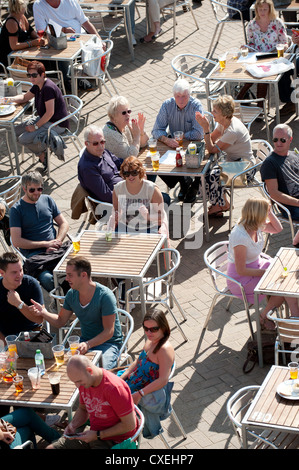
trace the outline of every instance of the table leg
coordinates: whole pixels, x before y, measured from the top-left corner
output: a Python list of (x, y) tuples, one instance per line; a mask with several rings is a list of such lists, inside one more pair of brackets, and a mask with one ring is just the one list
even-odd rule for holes
[(263, 358), (262, 347), (261, 328), (260, 321), (259, 302), (259, 294), (255, 292), (255, 306), (256, 326), (256, 335), (258, 350), (259, 367), (263, 367)]
[(206, 240), (208, 243), (209, 239), (209, 222), (207, 205), (208, 201), (207, 202), (206, 186), (205, 179), (205, 175), (201, 175), (201, 179), (202, 193), (203, 199), (204, 215), (205, 235)]
[(280, 124), (280, 120), (279, 103), (280, 103), (279, 96), (278, 86), (278, 82), (277, 82), (275, 83), (274, 84), (274, 94), (275, 98), (276, 116), (276, 125)]
[(10, 126), (12, 142), (12, 146), (15, 156), (16, 171), (17, 175), (19, 175), (21, 174), (19, 162), (18, 156), (18, 152), (17, 141), (14, 126), (13, 122)]
[(246, 427), (245, 425), (242, 425), (242, 438), (243, 448), (246, 449), (248, 448), (247, 436)]

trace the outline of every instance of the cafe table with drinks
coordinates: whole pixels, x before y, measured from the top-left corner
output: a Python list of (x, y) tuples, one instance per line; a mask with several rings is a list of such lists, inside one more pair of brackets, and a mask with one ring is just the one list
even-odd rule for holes
[[(39, 343), (30, 342), (30, 349), (25, 353), (24, 345), (20, 343), (20, 338), (23, 339), (22, 334), (18, 337), (12, 336), (6, 338), (7, 346), (7, 350), (0, 353), (0, 405), (19, 406), (23, 406), (53, 410), (66, 410), (69, 420), (72, 420), (73, 409), (77, 402), (79, 394), (78, 389), (73, 382), (69, 380), (67, 373), (67, 364), (69, 359), (74, 355), (79, 353), (78, 349), (80, 337), (76, 336), (68, 337), (68, 346), (63, 344), (51, 346), (52, 352), (47, 355), (48, 358), (43, 358), (43, 366), (36, 361), (36, 354), (31, 354), (32, 349), (32, 345), (38, 349)], [(86, 355), (94, 364), (98, 365), (101, 358), (101, 351), (89, 351)]]
[[(295, 54), (290, 52), (286, 54), (282, 45), (278, 45), (276, 51), (271, 53), (253, 52), (247, 46), (243, 46), (238, 50), (229, 50), (225, 53), (219, 56), (219, 61), (209, 73), (205, 80), (207, 96), (210, 96), (210, 82), (226, 82), (227, 89), (232, 84), (240, 83), (241, 84), (254, 83), (252, 84), (264, 83), (272, 86), (274, 91), (274, 96), (276, 120), (276, 124), (280, 124), (279, 104), (280, 106), (278, 83), (283, 73), (274, 74), (269, 76), (263, 76), (259, 79), (257, 75), (252, 75), (247, 69), (253, 70), (253, 66), (257, 66), (259, 70), (263, 69), (264, 72), (268, 74), (267, 69), (271, 66), (272, 62), (283, 56), (291, 63), (295, 58)], [(294, 67), (294, 79), (296, 79), (296, 67)], [(211, 109), (211, 103), (208, 99), (209, 112)]]

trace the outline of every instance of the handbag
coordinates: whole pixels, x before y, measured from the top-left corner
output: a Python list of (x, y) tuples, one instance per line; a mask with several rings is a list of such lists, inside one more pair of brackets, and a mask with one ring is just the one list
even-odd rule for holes
[[(97, 76), (101, 74), (105, 69), (105, 57), (100, 58), (103, 53), (103, 48), (102, 41), (97, 36), (91, 39), (85, 43), (81, 42), (81, 60), (83, 64), (83, 72), (88, 76)], [(93, 60), (91, 59), (98, 59), (99, 60)], [(91, 62), (83, 63), (87, 61)]]
[[(274, 364), (275, 361), (274, 348), (276, 338), (276, 334), (274, 331), (273, 335), (262, 335), (262, 348), (263, 360), (265, 364)], [(243, 368), (243, 372), (246, 374), (252, 371), (256, 363), (258, 363), (258, 348), (257, 341), (249, 341), (247, 345), (248, 352), (247, 357), (244, 363)]]
[[(245, 170), (250, 168), (251, 164), (249, 161), (227, 161), (218, 163), (219, 167), (221, 171), (220, 178), (220, 182), (223, 186), (230, 187), (232, 183), (232, 179), (235, 175), (244, 171)], [(236, 178), (234, 181), (234, 187), (243, 187), (247, 186), (247, 181), (246, 172)]]

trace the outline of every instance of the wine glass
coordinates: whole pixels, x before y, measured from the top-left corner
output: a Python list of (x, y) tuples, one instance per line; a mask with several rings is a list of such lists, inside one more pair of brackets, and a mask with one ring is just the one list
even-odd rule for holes
[(37, 32), (39, 39), (39, 44), (41, 39), (41, 37), (42, 39), (45, 33), (45, 30), (38, 30)]

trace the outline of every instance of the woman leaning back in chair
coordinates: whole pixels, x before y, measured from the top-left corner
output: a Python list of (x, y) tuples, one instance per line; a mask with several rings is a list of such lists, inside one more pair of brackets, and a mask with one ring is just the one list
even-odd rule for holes
[(29, 23), (25, 15), (27, 8), (27, 0), (9, 0), (8, 4), (9, 10), (9, 14), (1, 29), (0, 38), (0, 42), (1, 46), (0, 51), (0, 62), (7, 66), (8, 62), (7, 55), (13, 51), (17, 51), (31, 47), (45, 44), (45, 39), (39, 39), (36, 32)]
[(163, 311), (158, 309), (151, 309), (145, 315), (143, 321), (143, 328), (147, 339), (143, 349), (138, 358), (122, 373), (121, 378), (127, 382), (131, 390), (134, 402), (137, 406), (142, 397), (161, 389), (168, 383), (169, 378), (174, 362), (175, 356), (174, 347), (169, 343), (170, 332), (170, 328), (166, 317)]
[[(264, 245), (263, 232), (268, 233), (279, 233), (282, 229), (282, 225), (271, 210), (271, 206), (267, 200), (262, 198), (249, 198), (243, 206), (241, 217), (229, 236), (228, 264), (227, 275), (239, 282), (243, 286), (247, 300), (249, 305), (254, 303), (254, 289), (270, 264), (271, 258), (264, 254), (261, 256)], [(266, 318), (266, 314), (272, 309), (281, 306), (284, 301), (288, 303), (292, 316), (299, 317), (299, 308), (297, 299), (286, 298), (272, 295), (269, 299), (265, 308), (261, 314), (260, 320), (262, 328), (271, 330), (275, 329), (274, 323)], [(239, 287), (233, 281), (227, 280), (227, 285), (231, 293), (242, 299), (242, 295)], [(261, 301), (265, 296), (260, 296)]]
[[(203, 129), (206, 149), (211, 153), (217, 154), (218, 159), (222, 152), (224, 152), (226, 161), (238, 161), (242, 159), (247, 160), (251, 163), (251, 166), (255, 164), (255, 159), (253, 155), (250, 136), (248, 130), (241, 120), (234, 116), (235, 106), (233, 98), (229, 95), (224, 95), (218, 97), (213, 103), (213, 109), (212, 113), (217, 124), (213, 132), (210, 131), (210, 123), (206, 116), (196, 111), (196, 119)], [(220, 178), (221, 170), (217, 164), (207, 173), (206, 178), (209, 194), (208, 196), (211, 203), (208, 213), (214, 216), (222, 216), (224, 212), (229, 210), (230, 205), (225, 196), (224, 188), (221, 184)]]
[[(23, 123), (19, 124), (15, 128), (16, 135), (20, 144), (26, 146), (30, 151), (38, 156), (40, 161), (44, 164), (44, 169), (47, 169), (46, 154), (47, 145), (45, 142), (45, 137), (47, 134), (47, 129), (55, 122), (67, 116), (68, 114), (65, 102), (61, 91), (53, 81), (46, 77), (44, 64), (37, 61), (32, 61), (27, 67), (27, 75), (32, 83), (32, 87), (26, 93), (4, 99), (6, 103), (10, 103), (23, 104), (35, 97), (35, 106), (37, 113), (37, 117), (33, 116)], [(66, 118), (60, 125), (55, 126), (54, 130), (58, 134), (64, 133), (65, 129), (69, 127), (69, 122)]]

